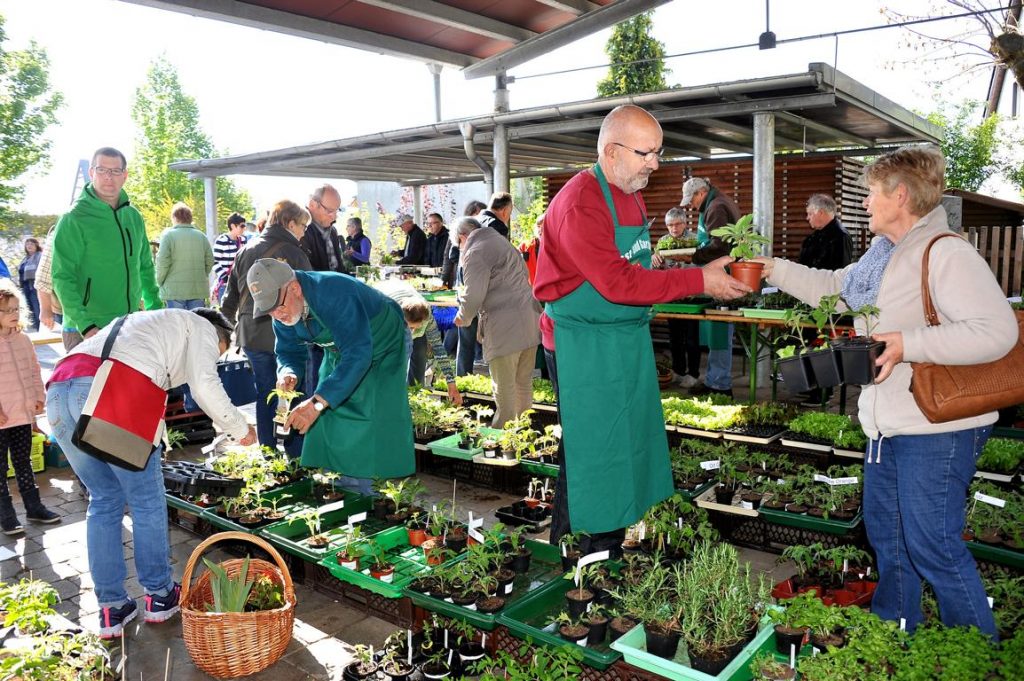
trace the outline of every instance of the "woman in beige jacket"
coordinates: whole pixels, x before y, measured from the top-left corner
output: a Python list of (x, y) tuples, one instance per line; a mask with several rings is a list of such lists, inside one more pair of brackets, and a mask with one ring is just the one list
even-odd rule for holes
[(869, 193), (863, 204), (870, 215), (870, 230), (878, 237), (859, 262), (838, 271), (815, 270), (780, 259), (765, 259), (768, 282), (814, 306), (823, 295), (840, 293), (850, 310), (871, 304), (880, 309), (873, 337), (886, 343), (875, 385), (864, 386), (859, 401), (859, 419), (869, 439), (864, 476), (864, 519), (879, 568), (879, 581), (871, 609), (886, 620), (905, 621), (908, 632), (920, 624), (922, 580), (928, 580), (935, 592), (945, 626), (975, 626), (995, 638), (995, 625), (975, 563), (962, 538), (967, 488), (975, 471), (975, 461), (997, 418), (996, 412), (944, 423), (931, 423), (919, 409), (910, 390), (913, 361), (963, 366), (984, 363), (1004, 357), (1018, 338), (1014, 314), (987, 265), (967, 241), (954, 238), (939, 239), (931, 250), (929, 285), (941, 325), (927, 327), (920, 293), (923, 251), (934, 236), (950, 232), (945, 211), (940, 205), (946, 163), (937, 148), (908, 146), (882, 156), (864, 171)]

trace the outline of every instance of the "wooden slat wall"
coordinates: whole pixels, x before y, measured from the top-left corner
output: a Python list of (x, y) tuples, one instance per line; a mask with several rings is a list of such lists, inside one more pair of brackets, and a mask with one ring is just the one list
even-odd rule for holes
[[(809, 157), (783, 155), (776, 158), (774, 239), (773, 253), (778, 256), (797, 259), (802, 241), (811, 232), (804, 215), (806, 202), (813, 193), (825, 193), (833, 196), (839, 207), (840, 218), (854, 239), (854, 253), (856, 258), (866, 249), (868, 241), (867, 217), (860, 203), (867, 192), (858, 184), (862, 162), (837, 155)], [(719, 189), (735, 200), (743, 213), (751, 213), (753, 197), (753, 169), (751, 158), (686, 164), (663, 165), (652, 176), (643, 196), (650, 216), (657, 218), (651, 234), (656, 239), (665, 233), (664, 214), (681, 200), (681, 186), (685, 176), (707, 177)], [(568, 174), (546, 177), (546, 188), (549, 201), (573, 175)], [(697, 218), (695, 211), (688, 211), (690, 223), (696, 228)]]
[(1004, 292), (1008, 296), (1020, 296), (1022, 291), (1022, 269), (1024, 269), (1024, 227), (1016, 224), (1006, 226), (994, 226), (968, 227), (967, 235), (971, 242), (976, 245), (978, 252), (987, 262)]

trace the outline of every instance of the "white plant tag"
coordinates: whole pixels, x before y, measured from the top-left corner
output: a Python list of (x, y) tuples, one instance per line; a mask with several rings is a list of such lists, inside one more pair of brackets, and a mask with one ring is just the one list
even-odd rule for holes
[(858, 484), (859, 478), (855, 476), (850, 477), (846, 477), (836, 478), (830, 480), (829, 484), (833, 486), (849, 485)]
[(974, 499), (978, 501), (1001, 508), (1005, 508), (1006, 500), (1001, 499), (984, 494), (980, 492), (975, 492)]
[(700, 463), (700, 467), (704, 470), (708, 471), (712, 470), (716, 470), (720, 468), (720, 460), (708, 460)]
[(478, 543), (483, 544), (485, 540), (483, 535), (478, 531), (474, 529), (470, 529), (468, 533), (469, 537)]
[(344, 508), (345, 503), (344, 499), (338, 501), (330, 503), (320, 507), (319, 508), (320, 513), (323, 514), (336, 510)]
[(597, 562), (603, 561), (608, 559), (610, 555), (608, 550), (594, 552), (582, 557), (578, 560), (574, 575), (574, 581), (577, 586), (580, 584), (580, 571), (582, 567)]

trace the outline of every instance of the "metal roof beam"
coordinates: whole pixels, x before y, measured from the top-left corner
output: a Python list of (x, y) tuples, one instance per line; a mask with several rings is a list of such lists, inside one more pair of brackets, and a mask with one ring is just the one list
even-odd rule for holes
[(580, 15), (599, 9), (601, 6), (587, 0), (537, 0), (539, 3), (558, 10), (575, 14)]
[[(713, 128), (719, 128), (726, 131), (751, 137), (753, 133), (752, 128), (748, 128), (744, 126), (713, 118), (708, 118), (695, 121), (700, 124)], [(815, 145), (802, 141), (776, 134), (776, 142), (812, 151), (818, 149)]]
[(475, 63), (479, 59), (470, 55), (360, 29), (302, 16), (289, 12), (276, 10), (237, 0), (120, 0), (129, 3), (227, 22), (235, 24), (354, 48), (382, 54), (463, 68)]
[(852, 133), (835, 128), (819, 122), (808, 119), (798, 115), (787, 112), (776, 112), (777, 118), (796, 125), (804, 126), (817, 132), (834, 138), (838, 141), (844, 141), (866, 147), (871, 147), (875, 146), (875, 141), (858, 136)]
[(611, 4), (586, 13), (559, 27), (545, 32), (527, 40), (514, 47), (488, 58), (479, 61), (463, 70), (467, 79), (496, 75), (507, 71), (513, 67), (569, 44), (581, 38), (628, 19), (638, 14), (669, 2), (669, 0), (617, 0)]
[(717, 147), (730, 151), (746, 153), (752, 153), (752, 148), (735, 141), (708, 135), (704, 136), (698, 136), (680, 133), (667, 130), (663, 132), (663, 137), (667, 140), (675, 140), (687, 144), (696, 145), (707, 150), (706, 153), (710, 154), (712, 148)]
[(361, 4), (368, 5), (494, 39), (515, 42), (525, 41), (537, 35), (535, 32), (473, 12), (468, 11), (432, 0), (358, 0)]

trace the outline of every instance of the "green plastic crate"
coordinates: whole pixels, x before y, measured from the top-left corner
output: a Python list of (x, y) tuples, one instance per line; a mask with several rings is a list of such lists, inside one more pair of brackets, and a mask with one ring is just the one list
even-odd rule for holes
[(166, 502), (169, 507), (189, 512), (197, 516), (201, 516), (205, 512), (211, 507), (200, 506), (167, 492), (165, 495)]
[(1006, 547), (996, 546), (974, 541), (967, 541), (967, 545), (972, 554), (978, 559), (1011, 567), (1017, 570), (1024, 570), (1024, 553), (1016, 551)]
[[(483, 453), (483, 449), (478, 447), (467, 449), (463, 449), (458, 446), (461, 440), (461, 436), (458, 432), (447, 437), (428, 443), (428, 446), (433, 454), (440, 456), (444, 456), (464, 460), (472, 460), (474, 456)], [(480, 429), (481, 434), (487, 436), (496, 437), (502, 433), (502, 430), (489, 428), (484, 427)]]
[(674, 303), (656, 304), (653, 306), (655, 313), (695, 314), (701, 314), (710, 304), (710, 302), (702, 302), (700, 303)]
[[(415, 578), (429, 575), (433, 567), (427, 564), (422, 548), (408, 545), (408, 535), (405, 527), (393, 527), (375, 535), (371, 538), (385, 549), (385, 554), (395, 569), (392, 582), (387, 583), (370, 576), (369, 569), (365, 568), (358, 571), (342, 567), (337, 560), (336, 551), (332, 551), (319, 560), (319, 564), (327, 568), (336, 578), (387, 598), (399, 598), (403, 596), (405, 587)], [(358, 544), (365, 545), (366, 541), (361, 540)], [(460, 560), (460, 556), (452, 560)]]
[(762, 628), (750, 643), (715, 677), (690, 668), (685, 643), (681, 641), (675, 659), (669, 660), (646, 652), (645, 632), (642, 625), (638, 625), (610, 645), (615, 650), (621, 652), (627, 663), (639, 668), (675, 681), (751, 681), (752, 675), (748, 668), (750, 661), (760, 650), (774, 650), (774, 632), (765, 619), (762, 623)]
[(784, 320), (788, 310), (774, 309), (745, 308), (739, 308), (745, 318), (751, 318), (777, 320)]
[[(555, 579), (561, 579), (563, 574), (558, 547), (528, 539), (525, 544), (532, 554), (530, 568), (526, 574), (517, 576), (513, 583), (513, 592), (506, 598), (506, 609)], [(407, 588), (403, 591), (413, 602), (427, 610), (467, 622), (482, 630), (491, 631), (495, 628), (500, 613), (488, 614), (475, 611), (446, 601), (440, 600)]]
[[(567, 609), (565, 593), (575, 585), (571, 580), (556, 579), (531, 593), (526, 597), (507, 607), (498, 614), (497, 623), (503, 625), (516, 637), (522, 639), (532, 639), (534, 643), (555, 647), (576, 645), (562, 639), (557, 633), (549, 629), (549, 622), (563, 610)], [(608, 642), (594, 646), (581, 647), (585, 664), (603, 671), (623, 656), (609, 647)]]
[[(310, 547), (306, 542), (310, 535), (304, 521), (290, 519), (306, 507), (303, 503), (296, 504), (291, 513), (284, 519), (257, 529), (255, 533), (265, 539), (277, 548), (310, 561), (317, 562), (330, 552), (337, 550), (346, 540), (348, 517), (372, 510), (373, 499), (353, 492), (346, 492), (344, 507), (329, 511), (321, 516), (322, 534), (326, 535), (330, 541), (324, 548)], [(373, 535), (387, 527), (385, 521), (377, 520), (368, 513), (366, 520), (359, 523), (364, 536)]]
[[(263, 496), (268, 502), (280, 499), (286, 495), (290, 498), (278, 505), (278, 509), (289, 515), (296, 512), (316, 505), (316, 501), (313, 491), (313, 482), (311, 478), (305, 478), (266, 492)], [(266, 525), (253, 529), (240, 524), (218, 513), (220, 506), (206, 507), (203, 511), (203, 518), (213, 526), (226, 531), (238, 531), (253, 534)], [(358, 494), (346, 491), (346, 506), (350, 497), (361, 498)]]
[(553, 478), (557, 477), (559, 468), (558, 465), (535, 462), (522, 459), (519, 465), (525, 470), (533, 475)]
[(801, 514), (790, 513), (786, 511), (767, 509), (761, 507), (758, 512), (766, 521), (781, 525), (817, 531), (835, 535), (844, 535), (856, 529), (861, 523), (863, 518), (860, 512), (851, 521), (829, 520)]
[(691, 501), (702, 494), (713, 486), (717, 485), (718, 481), (717, 479), (712, 479), (699, 486), (692, 491), (689, 491), (681, 489), (677, 489), (676, 492), (684, 498)]

